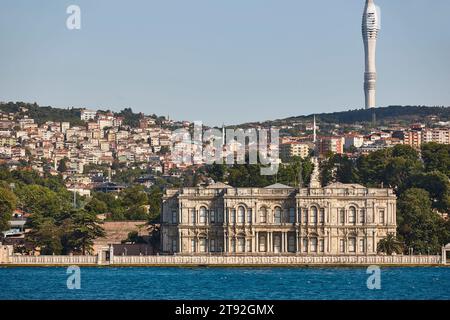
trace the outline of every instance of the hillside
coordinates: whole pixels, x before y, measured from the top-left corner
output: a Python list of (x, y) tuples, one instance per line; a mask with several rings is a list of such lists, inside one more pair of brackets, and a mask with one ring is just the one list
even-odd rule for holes
[[(441, 121), (450, 121), (450, 107), (405, 106), (390, 106), (388, 107), (374, 109), (376, 114), (377, 124), (382, 125), (392, 123), (406, 124), (416, 122), (425, 122), (432, 117), (434, 117)], [(40, 124), (49, 121), (67, 121), (74, 125), (82, 125), (85, 123), (80, 120), (80, 108), (56, 108), (48, 106), (40, 106), (35, 103), (14, 102), (0, 103), (0, 111), (13, 113), (26, 114)], [(330, 113), (320, 113), (315, 115), (321, 124), (367, 124), (372, 122), (372, 110), (358, 109), (360, 110), (353, 110)], [(241, 127), (247, 127), (256, 125), (271, 126), (289, 125), (290, 124), (310, 122), (314, 114), (260, 122), (255, 122), (242, 124)], [(126, 108), (121, 111), (114, 114), (124, 117), (124, 125), (137, 126), (141, 115), (140, 113), (134, 113), (131, 108)], [(152, 115), (158, 120), (164, 119), (164, 117), (159, 117)], [(22, 108), (27, 108), (26, 112), (21, 111)]]
[[(39, 125), (47, 121), (63, 122), (61, 121), (69, 122), (73, 125), (84, 125), (85, 123), (80, 118), (81, 108), (57, 108), (49, 106), (40, 106), (36, 103), (12, 102), (4, 103), (0, 102), (0, 111), (11, 113), (17, 113), (20, 115), (27, 115), (35, 120)], [(122, 111), (113, 113), (124, 118), (124, 125), (129, 125), (134, 127), (138, 126), (141, 115), (140, 113), (134, 113), (131, 108), (124, 108)], [(25, 108), (28, 111), (24, 111)], [(103, 112), (110, 111), (108, 110)]]
[[(450, 107), (438, 107), (416, 106), (388, 106), (390, 107), (379, 108), (375, 109), (376, 119), (378, 124), (397, 123), (403, 123), (424, 122), (428, 118), (435, 117), (441, 121), (450, 121)], [(314, 114), (303, 116), (292, 117), (259, 123), (266, 126), (269, 125), (285, 125), (295, 123), (309, 122), (315, 114), (322, 124), (327, 123), (350, 124), (354, 124), (356, 123), (363, 124), (372, 122), (373, 110), (359, 109), (339, 112)], [(258, 123), (248, 123), (243, 126), (250, 126)]]

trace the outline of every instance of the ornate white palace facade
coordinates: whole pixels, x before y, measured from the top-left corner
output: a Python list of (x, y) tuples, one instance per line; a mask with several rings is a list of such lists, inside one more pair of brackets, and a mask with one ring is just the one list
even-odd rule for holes
[(162, 238), (162, 251), (166, 253), (176, 253), (180, 255), (203, 255), (207, 254), (246, 255), (375, 255), (378, 241), (390, 233), (396, 233), (396, 197), (391, 189), (367, 188), (357, 184), (348, 184), (334, 183), (322, 188), (316, 179), (306, 188), (293, 188), (285, 185), (277, 184), (263, 188), (235, 188), (222, 183), (218, 183), (205, 187), (167, 189), (163, 197), (161, 230)]

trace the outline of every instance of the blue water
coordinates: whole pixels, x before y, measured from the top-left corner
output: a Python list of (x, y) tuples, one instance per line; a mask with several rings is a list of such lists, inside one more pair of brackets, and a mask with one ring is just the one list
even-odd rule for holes
[(66, 268), (53, 267), (43, 268), (0, 268), (0, 299), (143, 299), (147, 300), (160, 299), (168, 300), (175, 299), (255, 299), (270, 300), (287, 299), (304, 300), (337, 299), (341, 300), (354, 299), (360, 300), (373, 299), (445, 299), (450, 300), (450, 268), (431, 267), (415, 268), (381, 268), (381, 290), (368, 290), (367, 283), (368, 275), (365, 268), (143, 268), (139, 267), (121, 268), (81, 268), (80, 290), (68, 290)]

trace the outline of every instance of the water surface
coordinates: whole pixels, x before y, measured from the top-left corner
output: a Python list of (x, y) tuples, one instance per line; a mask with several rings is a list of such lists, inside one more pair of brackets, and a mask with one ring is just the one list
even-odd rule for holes
[(237, 299), (288, 300), (316, 300), (329, 299), (348, 300), (387, 299), (391, 300), (402, 299), (450, 299), (450, 268), (438, 267), (396, 268), (381, 268), (381, 290), (371, 290), (367, 289), (367, 280), (370, 275), (366, 273), (366, 268), (159, 268), (130, 267), (126, 268), (104, 267), (105, 268), (81, 267), (81, 290), (71, 290), (67, 289), (67, 279), (66, 268), (56, 267), (44, 267), (26, 268), (16, 267), (14, 268), (0, 268), (0, 299), (141, 299), (148, 300), (161, 299), (165, 300), (180, 299), (220, 299), (233, 300)]

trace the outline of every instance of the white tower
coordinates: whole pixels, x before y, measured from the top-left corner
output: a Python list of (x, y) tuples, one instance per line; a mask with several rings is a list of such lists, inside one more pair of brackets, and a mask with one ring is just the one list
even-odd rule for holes
[(365, 9), (364, 9), (362, 25), (362, 32), (365, 50), (365, 79), (364, 83), (365, 97), (365, 105), (366, 109), (372, 108), (376, 107), (376, 81), (377, 77), (376, 70), (376, 46), (378, 35), (380, 28), (380, 13), (379, 8), (375, 5), (374, 0), (366, 0)]

